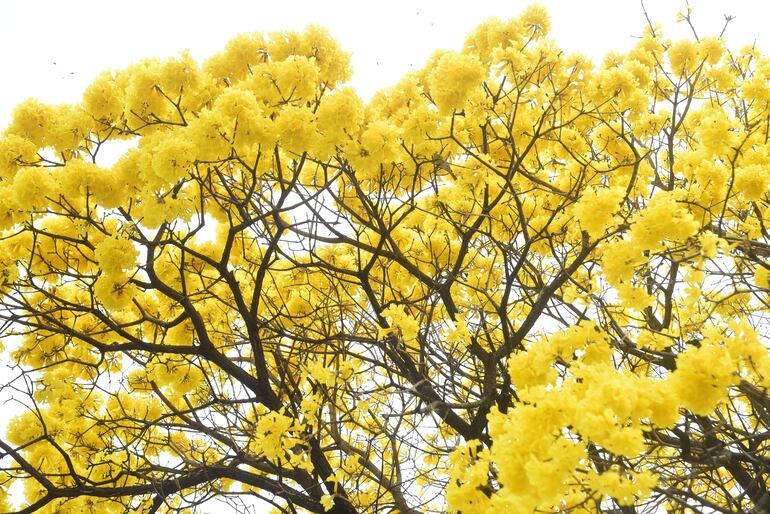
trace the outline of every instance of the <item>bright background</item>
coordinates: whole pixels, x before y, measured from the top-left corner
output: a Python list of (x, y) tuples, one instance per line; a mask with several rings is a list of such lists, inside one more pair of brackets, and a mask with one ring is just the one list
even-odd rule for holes
[[(187, 48), (198, 61), (220, 50), (229, 39), (240, 32), (300, 29), (312, 22), (326, 26), (345, 49), (353, 53), (354, 74), (352, 84), (366, 100), (377, 90), (396, 82), (405, 72), (421, 66), (436, 48), (459, 49), (470, 30), (490, 16), (505, 18), (517, 16), (529, 0), (404, 1), (260, 0), (179, 1), (167, 0), (135, 0), (128, 2), (81, 0), (0, 0), (0, 128), (7, 126), (14, 106), (29, 96), (53, 103), (78, 101), (83, 90), (102, 69), (119, 68), (147, 56), (169, 57)], [(583, 52), (598, 61), (607, 51), (628, 49), (642, 32), (646, 22), (639, 0), (541, 0), (552, 16), (552, 35), (566, 52)], [(718, 33), (724, 23), (724, 14), (734, 14), (726, 35), (734, 48), (755, 42), (766, 51), (770, 50), (770, 38), (767, 27), (770, 3), (761, 0), (743, 1), (691, 0), (696, 27), (701, 35)], [(686, 9), (686, 0), (648, 0), (644, 2), (651, 19), (664, 25), (667, 35), (683, 35), (689, 30), (684, 23), (676, 23), (676, 12)]]

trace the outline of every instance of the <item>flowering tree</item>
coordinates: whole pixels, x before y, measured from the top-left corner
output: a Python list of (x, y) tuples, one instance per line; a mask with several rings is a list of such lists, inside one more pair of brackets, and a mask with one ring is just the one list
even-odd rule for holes
[[(546, 36), (549, 21), (541, 8), (533, 6), (513, 21), (491, 20), (473, 31), (460, 52), (437, 52), (427, 65), (365, 104), (345, 84), (350, 59), (323, 30), (239, 36), (199, 67), (187, 54), (164, 61), (152, 59), (97, 77), (78, 105), (46, 105), (32, 99), (19, 105), (0, 142), (0, 319), (7, 363), (2, 395), (16, 406), (0, 444), (0, 510), (24, 512), (188, 512), (216, 497), (243, 511), (256, 504), (271, 504), (277, 512), (624, 512), (766, 512), (770, 507), (770, 360), (766, 338), (770, 308), (770, 143), (770, 61), (751, 48), (731, 53), (719, 38), (670, 42), (652, 25), (629, 54), (608, 56), (600, 67), (560, 51)], [(116, 140), (136, 143), (111, 166), (103, 166), (104, 154)], [(10, 497), (14, 488), (24, 495), (23, 506)]]

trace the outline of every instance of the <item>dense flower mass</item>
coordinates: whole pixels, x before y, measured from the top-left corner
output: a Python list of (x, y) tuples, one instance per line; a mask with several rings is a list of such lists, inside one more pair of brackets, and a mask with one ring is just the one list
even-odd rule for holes
[[(548, 36), (549, 18), (535, 5), (511, 21), (489, 20), (470, 34), (461, 50), (437, 52), (426, 65), (365, 103), (348, 86), (350, 58), (323, 29), (237, 36), (219, 53), (199, 65), (186, 53), (168, 60), (149, 59), (99, 75), (75, 105), (49, 105), (33, 99), (19, 105), (0, 142), (0, 336), (13, 372), (2, 380), (17, 409), (0, 441), (0, 511), (57, 513), (190, 512), (216, 496), (240, 511), (262, 504), (284, 513), (553, 512), (765, 512), (770, 506), (770, 394), (769, 326), (770, 288), (770, 59), (751, 47), (732, 52), (716, 37), (671, 42), (651, 25), (628, 54), (611, 54), (600, 64), (560, 50)], [(128, 148), (112, 166), (104, 158), (117, 140)]]

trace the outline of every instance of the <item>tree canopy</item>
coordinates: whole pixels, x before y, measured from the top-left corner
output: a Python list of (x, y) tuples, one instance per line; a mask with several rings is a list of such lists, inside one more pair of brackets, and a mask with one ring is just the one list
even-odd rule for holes
[[(240, 513), (260, 503), (283, 513), (484, 512), (760, 513), (770, 511), (770, 356), (768, 352), (770, 301), (770, 60), (753, 47), (731, 50), (719, 36), (671, 41), (652, 23), (630, 52), (609, 54), (601, 64), (560, 50), (548, 36), (549, 20), (543, 8), (534, 5), (511, 21), (491, 19), (471, 33), (460, 51), (438, 51), (426, 65), (365, 103), (345, 83), (351, 73), (348, 54), (322, 29), (240, 35), (200, 66), (186, 53), (167, 60), (150, 59), (98, 76), (77, 104), (49, 105), (33, 99), (20, 104), (0, 140), (0, 332), (8, 365), (0, 393), (14, 412), (0, 441), (0, 511), (110, 513), (196, 512), (220, 498)], [(103, 163), (118, 140), (130, 147), (113, 165)]]

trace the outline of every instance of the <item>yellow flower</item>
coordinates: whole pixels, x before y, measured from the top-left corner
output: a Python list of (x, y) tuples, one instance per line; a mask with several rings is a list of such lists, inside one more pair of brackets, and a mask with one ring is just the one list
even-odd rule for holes
[(94, 253), (96, 259), (99, 264), (100, 268), (109, 273), (116, 272), (121, 272), (133, 266), (138, 255), (138, 251), (130, 240), (124, 238), (114, 237), (107, 237), (97, 244)]
[(575, 215), (580, 223), (581, 228), (585, 230), (594, 238), (598, 238), (603, 236), (612, 223), (614, 214), (618, 212), (621, 206), (621, 202), (625, 195), (625, 189), (618, 187), (610, 188), (591, 188), (584, 191), (580, 199), (575, 205), (574, 209)]
[(448, 114), (455, 110), (462, 110), (464, 104), (473, 89), (480, 87), (485, 71), (481, 63), (475, 56), (454, 52), (447, 52), (439, 58), (428, 79), (431, 96), (442, 113)]
[(325, 512), (327, 512), (331, 510), (334, 506), (334, 495), (324, 494), (321, 499), (321, 503), (323, 507)]
[(756, 201), (762, 199), (770, 186), (770, 168), (766, 165), (761, 165), (754, 164), (740, 167), (735, 172), (735, 180), (734, 184), (736, 191), (740, 192), (748, 201)]

